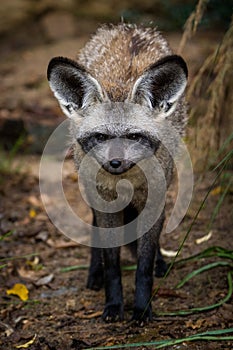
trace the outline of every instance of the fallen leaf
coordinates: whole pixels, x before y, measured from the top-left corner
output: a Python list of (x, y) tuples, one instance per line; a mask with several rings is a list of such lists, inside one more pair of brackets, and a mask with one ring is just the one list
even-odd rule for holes
[(29, 341), (24, 344), (20, 345), (17, 345), (14, 347), (19, 348), (27, 348), (32, 344), (33, 344), (36, 338), (37, 334), (35, 334), (33, 338)]
[(22, 330), (26, 330), (32, 326), (33, 325), (33, 321), (25, 320), (22, 322)]
[(46, 231), (42, 231), (36, 235), (36, 239), (39, 240), (43, 241), (44, 243), (48, 238), (49, 233)]
[(105, 346), (113, 346), (115, 343), (115, 339), (112, 337), (111, 337), (107, 339), (106, 342)]
[(79, 317), (81, 319), (90, 319), (99, 317), (104, 313), (101, 311), (96, 311), (98, 312), (94, 312), (86, 314), (82, 312), (79, 312), (75, 313), (75, 317)]
[(201, 328), (206, 321), (203, 319), (199, 319), (195, 322), (194, 322), (191, 320), (186, 321), (185, 324), (186, 327), (194, 329), (198, 329)]
[(30, 219), (31, 218), (35, 218), (36, 216), (36, 211), (34, 209), (30, 209), (29, 214)]
[(87, 309), (91, 307), (90, 306), (92, 305), (92, 302), (87, 300), (83, 298), (81, 298), (80, 302), (83, 306), (86, 310)]
[(36, 207), (41, 207), (42, 205), (41, 200), (37, 199), (39, 198), (33, 195), (31, 195), (27, 198), (27, 202), (33, 206)]
[(71, 240), (72, 241), (57, 240), (55, 241), (51, 239), (48, 239), (46, 243), (50, 246), (55, 248), (58, 249), (73, 247), (77, 247), (78, 244), (75, 242)]
[(12, 333), (13, 335), (14, 329), (12, 327), (5, 323), (0, 321), (0, 325), (1, 327), (6, 329), (5, 332), (5, 334), (7, 337), (11, 335)]
[(202, 244), (204, 242), (208, 241), (212, 236), (212, 232), (211, 230), (208, 234), (202, 237), (195, 240), (196, 244)]
[(48, 275), (43, 277), (36, 281), (35, 284), (36, 286), (40, 286), (48, 284), (53, 280), (54, 276), (54, 274), (50, 274)]
[(163, 256), (168, 257), (175, 257), (177, 255), (177, 251), (167, 250), (166, 250), (162, 248), (160, 249)]
[(19, 298), (23, 301), (24, 301), (28, 300), (28, 296), (29, 292), (27, 288), (24, 284), (18, 283), (16, 283), (13, 287), (13, 288), (6, 291), (7, 293), (7, 295), (9, 295), (11, 294), (19, 296)]
[(22, 266), (17, 269), (17, 271), (18, 273), (21, 278), (26, 279), (32, 281), (33, 281), (37, 280), (39, 276), (38, 277), (38, 273), (33, 270), (26, 268)]
[(44, 221), (48, 220), (48, 216), (42, 213), (38, 214), (37, 213), (36, 219), (37, 217), (37, 221)]
[(66, 301), (66, 310), (71, 310), (75, 309), (76, 303), (76, 299), (70, 299)]
[(218, 186), (214, 188), (210, 193), (211, 195), (215, 196), (221, 193), (222, 191), (222, 187), (220, 186)]
[(28, 260), (26, 261), (28, 262), (26, 262), (28, 266), (29, 266), (35, 271), (41, 270), (44, 267), (40, 264), (40, 260), (38, 256), (35, 256), (33, 260), (34, 261)]

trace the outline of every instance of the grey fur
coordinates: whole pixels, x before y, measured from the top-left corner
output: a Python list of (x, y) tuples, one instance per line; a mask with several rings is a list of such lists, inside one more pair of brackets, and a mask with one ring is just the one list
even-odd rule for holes
[[(116, 185), (120, 178), (128, 179), (134, 185), (134, 194), (130, 208), (123, 212), (112, 214), (94, 211), (94, 222), (97, 227), (108, 227), (110, 232), (112, 227), (121, 226), (137, 213), (143, 210), (147, 195), (147, 181), (135, 164), (142, 159), (156, 156), (164, 172), (168, 188), (172, 177), (173, 159), (178, 150), (177, 139), (171, 129), (178, 135), (183, 136), (186, 122), (186, 108), (184, 94), (187, 78), (187, 68), (182, 58), (173, 54), (167, 42), (155, 29), (139, 27), (132, 25), (120, 24), (116, 26), (100, 28), (79, 54), (76, 62), (62, 57), (52, 59), (48, 68), (48, 78), (50, 86), (65, 113), (71, 120), (71, 134), (74, 146), (74, 158), (78, 170), (83, 158), (93, 148), (92, 156), (103, 166), (97, 176), (97, 189), (104, 199), (110, 201), (116, 198)], [(152, 267), (156, 254), (162, 270), (163, 263), (159, 249), (159, 237), (164, 218), (162, 213), (156, 224), (138, 241), (138, 267), (136, 277), (135, 307), (133, 316), (139, 323), (152, 318), (150, 302), (152, 283)], [(106, 304), (103, 317), (108, 322), (123, 318), (123, 302), (119, 263), (119, 248), (104, 249)], [(102, 251), (93, 249), (91, 266), (88, 283), (88, 288), (99, 289), (102, 283)], [(92, 171), (91, 167), (87, 172), (86, 177)]]

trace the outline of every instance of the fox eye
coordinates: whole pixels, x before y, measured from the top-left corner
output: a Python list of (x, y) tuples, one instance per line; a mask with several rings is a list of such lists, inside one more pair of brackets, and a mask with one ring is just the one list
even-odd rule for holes
[(140, 142), (143, 138), (143, 136), (139, 133), (135, 133), (128, 135), (127, 138), (133, 141)]
[(164, 112), (168, 112), (171, 108), (173, 105), (174, 104), (166, 101), (162, 101), (159, 105), (160, 110), (163, 110)]
[(100, 133), (96, 133), (98, 134), (95, 134), (95, 138), (97, 141), (98, 142), (103, 142), (109, 139), (109, 136), (105, 134)]
[(72, 104), (67, 104), (69, 105), (63, 105), (68, 112), (71, 113), (73, 110), (72, 106), (70, 105)]

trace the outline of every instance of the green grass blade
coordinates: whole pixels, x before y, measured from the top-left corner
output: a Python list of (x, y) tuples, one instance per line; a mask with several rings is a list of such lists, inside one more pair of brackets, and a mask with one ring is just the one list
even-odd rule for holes
[(178, 344), (185, 342), (195, 341), (199, 340), (204, 341), (224, 341), (228, 340), (229, 341), (233, 340), (233, 336), (226, 336), (222, 337), (214, 336), (200, 336), (196, 335), (198, 336), (192, 337), (192, 336), (184, 338), (173, 340), (170, 341), (166, 343), (156, 346), (155, 349), (160, 349), (164, 347), (170, 346)]
[(224, 334), (233, 333), (233, 328), (229, 328), (227, 329), (223, 329), (208, 331), (205, 332), (192, 335), (192, 337), (201, 336), (210, 336), (214, 335), (215, 336)]
[(217, 181), (225, 168), (225, 166), (227, 162), (225, 162), (225, 163), (219, 171), (212, 183), (204, 198), (199, 207), (183, 239), (180, 245), (176, 255), (173, 259), (165, 275), (158, 286), (159, 287), (155, 290), (157, 291), (153, 293), (153, 297), (154, 296), (166, 278), (170, 272), (179, 254), (182, 249), (184, 244), (188, 237), (197, 219), (199, 214), (203, 208), (210, 193), (214, 187)]
[(233, 260), (233, 250), (229, 250), (218, 246), (214, 246), (214, 247), (207, 248), (207, 249), (197, 254), (187, 258), (178, 260), (174, 263), (177, 265), (183, 264), (187, 262), (200, 260), (204, 258), (212, 257), (214, 256), (224, 258), (228, 258), (232, 260)]
[(66, 267), (60, 269), (60, 272), (67, 272), (77, 270), (85, 270), (89, 268), (89, 265), (75, 265)]
[(207, 231), (209, 232), (218, 213), (228, 191), (229, 190), (231, 185), (233, 181), (233, 179), (231, 178), (228, 183), (228, 184), (223, 192), (220, 197), (218, 201), (216, 206), (215, 207), (211, 216), (210, 221), (208, 225)]
[(169, 274), (174, 265), (176, 260), (184, 245), (197, 219), (199, 214), (203, 208), (211, 191), (212, 191), (215, 185), (215, 184), (220, 177), (228, 162), (230, 158), (224, 160), (223, 164), (216, 176), (207, 192), (198, 209), (181, 243), (179, 247), (176, 255), (171, 262), (164, 276), (159, 283), (156, 289), (153, 291), (152, 296), (147, 305), (142, 316), (143, 316), (149, 306), (151, 302), (151, 301), (158, 292), (158, 291), (161, 287)]
[(231, 133), (226, 139), (220, 148), (216, 156), (217, 157), (222, 153), (231, 142), (233, 139), (233, 133)]
[(218, 262), (211, 263), (204, 266), (198, 269), (193, 271), (187, 275), (184, 279), (177, 284), (176, 288), (180, 288), (181, 287), (188, 281), (195, 276), (201, 273), (210, 269), (215, 268), (221, 266), (229, 266), (233, 268), (233, 264), (229, 263), (231, 262), (223, 261), (216, 261)]
[(132, 348), (140, 346), (152, 346), (159, 345), (164, 343), (164, 341), (155, 341), (151, 342), (147, 342), (139, 343), (141, 342), (135, 343), (124, 344), (120, 344), (109, 346), (103, 346), (91, 348), (88, 350), (98, 350), (113, 349), (117, 349)]
[[(59, 271), (63, 273), (76, 270), (85, 270), (89, 269), (89, 265), (73, 265), (75, 266), (70, 266), (59, 269), (61, 270)], [(137, 267), (137, 265), (132, 265), (130, 266), (122, 266), (121, 269), (125, 271), (135, 271)]]
[(225, 168), (227, 164), (233, 155), (233, 150), (230, 150), (222, 160), (217, 164), (213, 170), (214, 171), (216, 170), (223, 165), (224, 169)]
[(29, 254), (20, 256), (14, 256), (6, 258), (2, 258), (1, 257), (0, 262), (9, 261), (15, 260), (28, 258), (40, 255), (37, 253), (31, 253), (33, 254)]
[(13, 234), (13, 231), (10, 231), (2, 235), (0, 235), (0, 241), (2, 241), (7, 238)]
[(137, 269), (137, 265), (135, 264), (136, 265), (126, 266), (122, 266), (122, 268), (120, 268), (124, 271), (135, 271)]
[(216, 308), (227, 302), (231, 297), (233, 292), (232, 278), (231, 273), (233, 272), (229, 272), (227, 276), (228, 282), (228, 292), (226, 296), (218, 302), (214, 304), (207, 306), (194, 308), (186, 310), (181, 310), (170, 312), (158, 312), (157, 315), (160, 316), (184, 316), (196, 313), (208, 311)]
[(117, 349), (132, 348), (141, 346), (154, 347), (154, 349), (158, 349), (162, 348), (166, 346), (175, 345), (180, 343), (200, 340), (209, 341), (229, 341), (233, 340), (233, 336), (229, 335), (225, 337), (226, 334), (233, 333), (233, 328), (228, 328), (230, 329), (222, 329), (200, 333), (195, 334), (187, 337), (176, 339), (170, 339), (157, 341), (147, 342), (140, 342), (128, 344), (120, 344), (109, 346), (104, 346), (91, 348), (88, 350), (98, 350)]
[(7, 264), (3, 264), (5, 265), (0, 265), (0, 269), (1, 269), (7, 266)]

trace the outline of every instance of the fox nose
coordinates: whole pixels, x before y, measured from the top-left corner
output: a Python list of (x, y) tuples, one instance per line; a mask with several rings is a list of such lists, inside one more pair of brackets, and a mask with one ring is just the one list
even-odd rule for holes
[(122, 162), (122, 161), (118, 159), (114, 159), (110, 161), (110, 166), (115, 169), (119, 168), (121, 166)]

